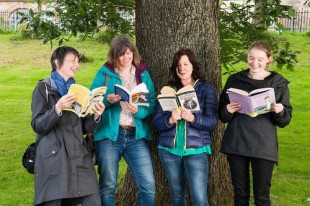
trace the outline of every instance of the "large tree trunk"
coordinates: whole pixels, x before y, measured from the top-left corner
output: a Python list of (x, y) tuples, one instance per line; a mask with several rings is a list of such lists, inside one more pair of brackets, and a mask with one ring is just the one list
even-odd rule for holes
[[(168, 69), (172, 61), (173, 54), (181, 47), (187, 47), (193, 49), (206, 72), (208, 81), (215, 87), (219, 94), (221, 90), (221, 76), (219, 48), (219, 5), (218, 0), (200, 0), (196, 1), (166, 0), (136, 0), (136, 42), (143, 60), (150, 66), (149, 69), (157, 91), (167, 83), (167, 79)], [(230, 205), (232, 198), (232, 189), (230, 181), (229, 171), (225, 156), (219, 153), (220, 145), (224, 128), (222, 124), (219, 123), (216, 129), (212, 134), (212, 147), (213, 153), (210, 159), (208, 191), (210, 205)], [(156, 205), (170, 205), (170, 200), (169, 190), (163, 169), (160, 163), (157, 152), (157, 136), (154, 132), (154, 140), (151, 147), (156, 181)], [(118, 193), (117, 198), (118, 205), (135, 205), (137, 196), (136, 191), (135, 184), (131, 175), (127, 172), (124, 184)]]

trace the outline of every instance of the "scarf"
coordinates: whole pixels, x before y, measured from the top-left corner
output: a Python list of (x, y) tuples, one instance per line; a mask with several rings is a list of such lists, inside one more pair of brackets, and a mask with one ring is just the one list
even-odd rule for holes
[(75, 84), (75, 80), (72, 78), (70, 78), (66, 81), (57, 71), (53, 71), (51, 74), (51, 78), (54, 82), (57, 88), (57, 90), (61, 95), (62, 96), (66, 95), (70, 86), (72, 85), (70, 84)]

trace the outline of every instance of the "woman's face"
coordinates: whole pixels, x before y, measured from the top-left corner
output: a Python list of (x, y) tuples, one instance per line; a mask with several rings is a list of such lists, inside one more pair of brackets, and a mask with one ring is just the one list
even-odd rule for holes
[(124, 55), (121, 56), (117, 59), (119, 59), (119, 63), (121, 68), (126, 68), (131, 67), (133, 60), (133, 52), (131, 50), (127, 48), (127, 49)]
[(177, 74), (180, 79), (184, 81), (189, 80), (193, 79), (192, 78), (193, 67), (190, 61), (189, 60), (187, 55), (182, 55), (179, 61), (178, 67), (176, 69)]
[(270, 62), (270, 58), (268, 58), (266, 52), (260, 49), (257, 48), (253, 48), (249, 51), (248, 56), (248, 66), (251, 72), (253, 73), (257, 73), (262, 71), (266, 69), (267, 68), (267, 64)]
[(60, 67), (59, 68), (56, 62), (57, 68), (57, 70), (60, 75), (66, 80), (67, 80), (75, 75), (79, 68), (79, 58), (73, 54), (71, 53), (67, 53), (64, 59), (63, 65)]

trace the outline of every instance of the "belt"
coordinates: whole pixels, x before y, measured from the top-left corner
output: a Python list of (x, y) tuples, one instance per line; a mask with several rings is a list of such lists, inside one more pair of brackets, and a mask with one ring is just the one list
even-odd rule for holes
[(136, 128), (132, 126), (122, 125), (118, 126), (122, 129), (127, 130), (134, 131)]

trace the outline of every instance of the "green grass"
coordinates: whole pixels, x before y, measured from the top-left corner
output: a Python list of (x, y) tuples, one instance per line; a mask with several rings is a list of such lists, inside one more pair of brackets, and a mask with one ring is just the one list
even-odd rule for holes
[[(41, 42), (37, 40), (14, 40), (17, 34), (0, 34), (0, 99), (1, 103), (0, 110), (0, 191), (0, 205), (33, 205), (33, 175), (28, 174), (23, 168), (21, 164), (21, 157), (27, 145), (35, 139), (35, 135), (30, 126), (31, 114), (30, 108), (31, 98), (31, 94), (38, 80), (49, 76), (51, 68), (49, 60), (52, 50), (49, 45), (41, 45)], [(292, 206), (310, 205), (310, 180), (309, 134), (310, 112), (309, 100), (310, 77), (309, 73), (310, 63), (310, 38), (300, 34), (286, 33), (284, 37), (289, 38), (294, 48), (300, 50), (299, 61), (294, 72), (291, 72), (284, 69), (280, 70), (274, 69), (290, 80), (291, 102), (293, 106), (293, 118), (291, 124), (287, 127), (283, 129), (278, 129), (279, 133), (279, 165), (275, 168), (272, 183), (271, 193), (273, 206)], [(90, 58), (91, 62), (81, 64), (81, 69), (75, 76), (78, 83), (89, 87), (96, 72), (106, 60), (108, 47), (92, 40), (88, 40), (79, 44), (73, 40), (68, 43)], [(120, 166), (120, 178), (124, 175), (126, 168), (126, 164), (122, 161)], [(226, 76), (222, 79), (225, 83)]]

